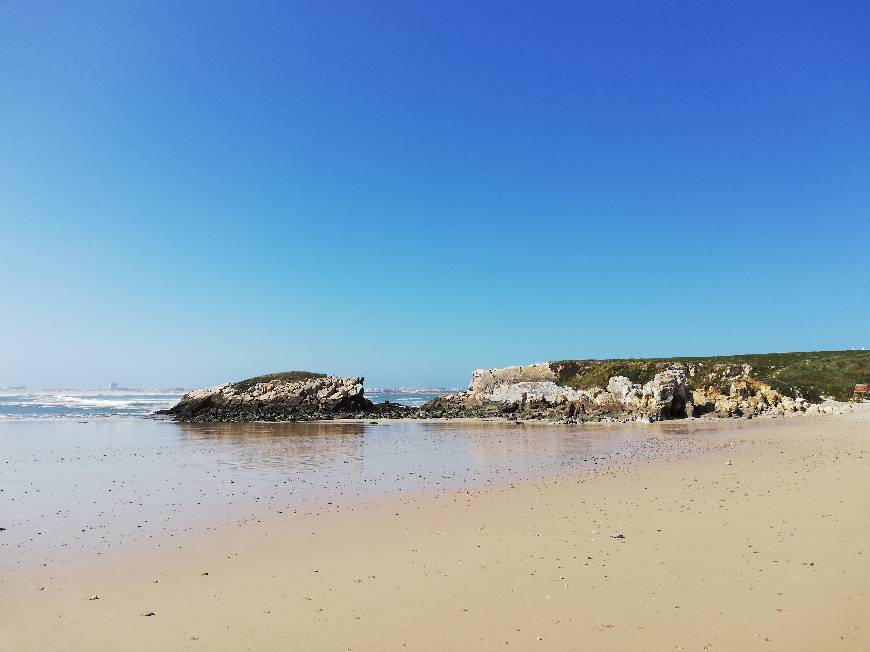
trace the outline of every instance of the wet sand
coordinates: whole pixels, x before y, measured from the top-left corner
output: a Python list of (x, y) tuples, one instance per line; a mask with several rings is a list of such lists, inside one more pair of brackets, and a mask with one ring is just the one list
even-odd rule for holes
[[(451, 649), (870, 649), (870, 549), (869, 410), (851, 414), (693, 426), (674, 426), (586, 431), (523, 428), (515, 441), (503, 430), (473, 435), (427, 433), (429, 448), (419, 448), (414, 436), (370, 435), (386, 449), (371, 459), (403, 459), (411, 447), (413, 481), (406, 480), (392, 461), (369, 476), (356, 470), (346, 488), (338, 467), (331, 476), (345, 496), (339, 504), (317, 489), (295, 513), (279, 513), (281, 504), (296, 505), (281, 486), (257, 496), (273, 477), (252, 472), (261, 464), (250, 460), (235, 471), (253, 487), (239, 498), (244, 518), (231, 510), (223, 527), (208, 519), (187, 531), (113, 542), (112, 553), (96, 555), (97, 547), (43, 546), (44, 566), (25, 550), (0, 585), (0, 649)], [(377, 491), (365, 492), (356, 483), (371, 478), (380, 477)], [(284, 475), (287, 452), (279, 449), (277, 469)], [(224, 488), (213, 504), (224, 504), (233, 491)], [(443, 467), (462, 450), (462, 465)], [(439, 471), (425, 473), (427, 455)], [(4, 560), (14, 550), (4, 543)], [(166, 503), (162, 492), (154, 509)]]
[[(568, 428), (537, 423), (525, 424), (427, 421), (219, 424), (189, 424), (137, 419), (94, 419), (86, 421), (52, 420), (0, 421), (0, 527), (6, 527), (0, 540), (0, 587), (15, 575), (44, 567), (52, 570), (91, 559), (107, 563), (139, 550), (174, 548), (204, 534), (277, 518), (282, 520), (350, 507), (380, 496), (438, 491), (542, 478), (610, 464), (622, 459), (637, 459), (664, 454), (649, 428), (608, 426)], [(689, 432), (685, 427), (672, 426), (670, 437)]]

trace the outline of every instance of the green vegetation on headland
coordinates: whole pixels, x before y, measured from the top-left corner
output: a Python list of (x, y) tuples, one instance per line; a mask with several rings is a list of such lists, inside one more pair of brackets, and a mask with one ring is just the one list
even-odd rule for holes
[(233, 383), (232, 386), (239, 391), (246, 391), (258, 383), (263, 383), (278, 380), (290, 383), (309, 379), (326, 377), (326, 374), (306, 371), (288, 371), (257, 376)]
[(606, 387), (609, 377), (623, 376), (640, 385), (648, 382), (658, 373), (676, 363), (686, 364), (693, 372), (687, 382), (693, 387), (719, 387), (727, 393), (728, 378), (743, 365), (751, 365), (749, 376), (769, 385), (785, 396), (800, 396), (811, 401), (820, 401), (824, 396), (846, 401), (851, 397), (855, 384), (870, 382), (870, 350), (751, 354), (720, 356), (595, 360), (567, 360), (551, 362), (550, 366), (560, 384), (577, 389), (588, 389), (594, 387)]

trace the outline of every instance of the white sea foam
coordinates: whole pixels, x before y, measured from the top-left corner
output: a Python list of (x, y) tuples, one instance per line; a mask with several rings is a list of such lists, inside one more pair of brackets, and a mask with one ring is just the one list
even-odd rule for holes
[(455, 392), (455, 390), (440, 388), (366, 388), (365, 393), (366, 398), (376, 403), (387, 401), (414, 407), (418, 407), (439, 396)]
[(0, 418), (51, 418), (105, 416), (146, 416), (158, 409), (169, 407), (179, 399), (181, 393), (152, 390), (118, 390), (114, 391), (98, 390), (31, 390), (0, 393)]

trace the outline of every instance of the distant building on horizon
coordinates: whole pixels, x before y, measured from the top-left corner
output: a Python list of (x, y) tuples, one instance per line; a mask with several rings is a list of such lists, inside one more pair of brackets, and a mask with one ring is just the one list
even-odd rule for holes
[(119, 388), (118, 384), (115, 382), (111, 382), (109, 388), (111, 390), (118, 390)]

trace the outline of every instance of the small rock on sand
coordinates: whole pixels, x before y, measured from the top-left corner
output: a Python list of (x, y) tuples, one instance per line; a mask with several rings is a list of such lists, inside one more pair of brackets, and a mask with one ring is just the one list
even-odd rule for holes
[(151, 611), (145, 611), (147, 612), (142, 612), (141, 616), (148, 617), (154, 616), (156, 615), (155, 612)]
[(624, 539), (625, 537), (624, 533), (618, 532), (613, 532), (615, 533), (611, 534), (611, 538), (616, 539)]

